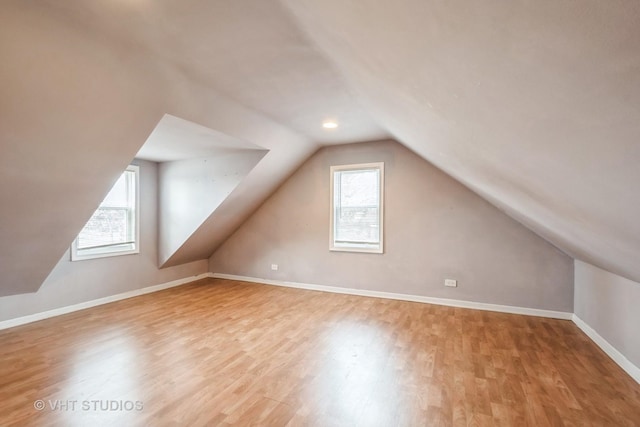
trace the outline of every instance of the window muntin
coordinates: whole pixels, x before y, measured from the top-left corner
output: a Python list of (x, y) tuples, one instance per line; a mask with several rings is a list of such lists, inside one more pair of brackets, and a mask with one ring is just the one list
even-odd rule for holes
[(79, 260), (128, 254), (139, 253), (139, 213), (138, 204), (139, 196), (138, 191), (139, 167), (132, 165), (127, 168), (116, 182), (108, 194), (74, 241), (71, 250), (71, 260)]
[(336, 166), (331, 167), (331, 231), (330, 250), (337, 251), (368, 252), (383, 253), (383, 203), (384, 163), (379, 163)]

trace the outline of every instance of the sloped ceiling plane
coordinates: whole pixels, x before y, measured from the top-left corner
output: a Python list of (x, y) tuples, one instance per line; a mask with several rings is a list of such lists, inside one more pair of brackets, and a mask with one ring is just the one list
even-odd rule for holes
[[(393, 137), (570, 255), (635, 281), (640, 281), (640, 53), (640, 5), (635, 1), (557, 3), (550, 0), (531, 2), (484, 1), (480, 2), (405, 0), (399, 2), (316, 0), (156, 1), (8, 0), (0, 4), (0, 275), (0, 296), (36, 291), (121, 172), (167, 115), (260, 148), (227, 199), (214, 208), (224, 214), (201, 217), (167, 249), (166, 265), (207, 258), (277, 186), (320, 146)], [(318, 125), (331, 117), (340, 120), (340, 128), (328, 133)]]

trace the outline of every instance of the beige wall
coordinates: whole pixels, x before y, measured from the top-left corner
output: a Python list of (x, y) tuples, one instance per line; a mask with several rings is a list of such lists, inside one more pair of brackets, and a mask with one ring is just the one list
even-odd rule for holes
[(140, 166), (140, 253), (138, 254), (71, 262), (68, 250), (37, 292), (10, 296), (0, 297), (0, 321), (36, 313), (155, 285), (204, 273), (207, 269), (207, 261), (200, 261), (160, 270), (157, 266), (157, 163), (135, 160)]
[[(569, 312), (573, 312), (573, 260), (569, 257), (422, 159), (392, 140), (322, 148), (267, 200), (210, 258), (210, 271), (251, 277), (473, 301)], [(329, 169), (331, 165), (373, 162), (385, 161), (385, 254), (329, 252)], [(444, 288), (444, 278), (458, 279), (458, 288)], [(279, 264), (279, 271), (270, 270), (271, 263)]]
[(640, 370), (640, 334), (637, 329), (640, 324), (640, 284), (608, 272), (584, 262), (576, 261), (575, 266), (575, 314), (631, 362)]

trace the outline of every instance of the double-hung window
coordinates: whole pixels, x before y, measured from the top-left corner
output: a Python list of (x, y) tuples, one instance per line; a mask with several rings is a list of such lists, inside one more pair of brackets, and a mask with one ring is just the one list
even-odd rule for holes
[(139, 167), (132, 165), (121, 175), (103, 201), (72, 244), (71, 255), (71, 260), (79, 260), (128, 254), (139, 253), (139, 196), (138, 191)]
[(384, 163), (369, 163), (352, 165), (332, 166), (330, 170), (331, 178), (331, 229), (330, 250), (335, 251), (368, 252), (383, 253), (383, 211)]

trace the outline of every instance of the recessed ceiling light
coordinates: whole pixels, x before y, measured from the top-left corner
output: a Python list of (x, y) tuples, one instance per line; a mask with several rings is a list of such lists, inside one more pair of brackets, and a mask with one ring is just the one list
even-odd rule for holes
[(326, 121), (321, 125), (326, 129), (334, 129), (338, 127), (338, 123), (334, 121)]

